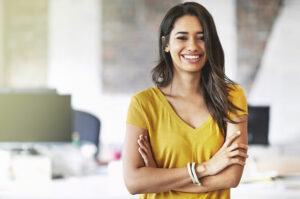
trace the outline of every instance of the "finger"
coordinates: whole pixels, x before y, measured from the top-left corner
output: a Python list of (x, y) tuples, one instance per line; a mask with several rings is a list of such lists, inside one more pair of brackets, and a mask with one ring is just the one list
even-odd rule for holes
[(145, 138), (146, 137), (142, 136), (139, 138), (142, 142), (146, 142)]
[(246, 150), (247, 152), (248, 148), (248, 145), (241, 143), (236, 143), (228, 147), (228, 151), (233, 151), (239, 148), (240, 149)]
[(143, 137), (142, 133), (141, 136), (140, 134), (137, 141), (140, 146), (142, 143)]
[(144, 136), (146, 140), (146, 141), (150, 143), (148, 137), (149, 136)]
[(142, 136), (141, 138), (141, 142), (144, 146), (145, 147), (147, 148), (148, 152), (153, 152), (151, 150), (151, 146), (149, 142), (146, 137), (148, 136)]
[(142, 150), (143, 149), (139, 147), (138, 150), (142, 157), (145, 164), (148, 164), (148, 161), (146, 153)]
[(148, 150), (144, 143), (145, 142), (143, 142), (140, 140), (138, 140), (139, 147), (142, 148), (145, 153), (148, 154), (149, 151)]
[(237, 157), (239, 158), (243, 161), (246, 162), (247, 158), (241, 157)]
[(243, 166), (245, 166), (246, 162), (245, 164), (245, 161), (239, 158), (232, 158), (230, 162), (232, 164), (237, 164)]
[(237, 150), (235, 151), (234, 151), (230, 153), (229, 152), (229, 157), (233, 157), (237, 156), (245, 158), (249, 158), (248, 157), (247, 153)]
[(224, 144), (224, 147), (226, 147), (230, 146), (235, 139), (240, 136), (241, 132), (239, 131), (235, 133), (234, 134), (227, 138)]
[(145, 139), (143, 134), (141, 134), (140, 136), (139, 134), (139, 139), (142, 140), (144, 140)]
[(142, 140), (146, 143), (144, 144), (147, 144), (147, 146), (150, 146), (150, 143), (147, 136), (143, 136)]
[(144, 159), (146, 159), (147, 154), (146, 156), (146, 154), (140, 146), (138, 149), (139, 152), (143, 158)]
[(150, 143), (146, 140), (144, 140), (146, 139), (142, 140), (142, 142), (145, 146), (149, 152), (152, 152)]

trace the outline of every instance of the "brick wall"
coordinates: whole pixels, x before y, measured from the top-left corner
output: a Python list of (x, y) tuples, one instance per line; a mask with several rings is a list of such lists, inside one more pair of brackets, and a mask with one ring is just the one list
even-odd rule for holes
[(103, 85), (103, 91), (106, 93), (132, 93), (150, 86), (152, 86), (151, 77), (151, 70), (156, 64), (158, 60), (158, 42), (159, 26), (163, 17), (168, 9), (181, 1), (139, 0), (102, 0), (102, 29), (103, 35), (102, 42), (103, 46), (102, 47), (103, 51), (102, 55), (103, 59), (102, 77)]

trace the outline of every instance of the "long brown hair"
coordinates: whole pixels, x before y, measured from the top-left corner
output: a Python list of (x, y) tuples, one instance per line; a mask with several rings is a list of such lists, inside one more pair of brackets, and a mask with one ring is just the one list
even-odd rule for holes
[[(168, 43), (170, 38), (170, 34), (177, 19), (185, 15), (189, 15), (196, 16), (199, 20), (203, 28), (205, 46), (208, 60), (202, 70), (202, 74), (200, 82), (202, 92), (203, 90), (205, 102), (209, 112), (214, 120), (218, 125), (221, 132), (226, 136), (226, 122), (236, 123), (229, 117), (229, 112), (236, 113), (236, 110), (242, 110), (235, 106), (229, 99), (229, 91), (233, 89), (229, 84), (236, 84), (225, 75), (224, 62), (224, 53), (216, 29), (212, 16), (202, 5), (194, 2), (187, 2), (185, 3), (179, 4), (170, 9), (165, 16), (160, 26), (159, 41), (159, 62), (156, 67), (152, 71), (152, 78), (155, 84), (160, 87), (166, 86), (172, 81), (173, 75), (173, 62), (170, 53), (165, 52), (165, 48)], [(161, 37), (165, 37), (164, 41)]]

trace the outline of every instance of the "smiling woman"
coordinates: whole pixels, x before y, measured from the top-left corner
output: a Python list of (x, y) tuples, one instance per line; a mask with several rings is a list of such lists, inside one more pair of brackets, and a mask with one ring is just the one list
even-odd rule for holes
[(225, 76), (224, 71), (224, 54), (216, 30), (213, 19), (207, 10), (199, 4), (189, 2), (177, 5), (169, 10), (161, 23), (159, 40), (160, 60), (158, 64), (153, 70), (153, 80), (156, 85), (138, 93), (133, 96), (129, 108), (127, 118), (127, 129), (124, 147), (124, 176), (126, 185), (131, 194), (143, 193), (140, 198), (218, 198), (224, 199), (230, 198), (230, 188), (238, 186), (243, 170), (247, 156), (247, 104), (243, 89)]
[[(185, 15), (177, 20), (173, 30), (171, 32), (169, 44), (167, 44), (165, 48), (165, 52), (170, 53), (173, 63), (174, 68), (176, 71), (179, 70), (190, 72), (199, 72), (202, 68), (207, 60), (205, 46), (203, 30), (202, 26), (200, 22), (197, 17), (189, 15)], [(164, 35), (162, 39), (165, 39)], [(185, 31), (182, 30), (189, 30)]]

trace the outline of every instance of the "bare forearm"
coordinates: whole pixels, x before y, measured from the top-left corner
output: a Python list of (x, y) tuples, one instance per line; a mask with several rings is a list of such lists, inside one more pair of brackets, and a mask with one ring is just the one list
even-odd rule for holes
[[(186, 187), (184, 186), (192, 185), (192, 181), (187, 169), (187, 167), (167, 169), (162, 168), (142, 167), (132, 172), (131, 176), (127, 178), (129, 183), (128, 184), (128, 189), (132, 188), (134, 194), (137, 193), (156, 193), (165, 192), (171, 190), (175, 190), (181, 187)], [(204, 164), (198, 164), (196, 169), (200, 172), (196, 175), (200, 178), (209, 175)]]
[(187, 184), (179, 188), (175, 189), (177, 191), (193, 193), (197, 193), (214, 191), (228, 188), (235, 187), (238, 185), (243, 171), (243, 167), (238, 165), (233, 165), (225, 169), (216, 175), (206, 176), (200, 179), (202, 185), (200, 186), (193, 184)]
[(155, 193), (166, 192), (173, 189), (184, 186), (191, 183), (191, 180), (187, 171), (186, 167), (180, 168), (168, 169), (162, 168), (142, 167), (138, 168), (131, 172), (130, 171), (131, 175), (125, 176), (125, 181), (129, 191), (133, 194), (146, 193)]

